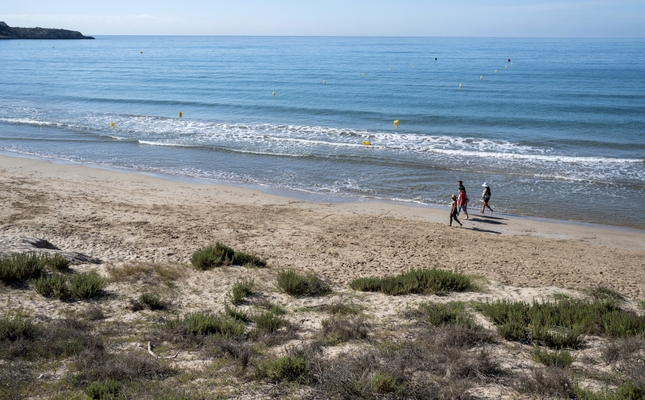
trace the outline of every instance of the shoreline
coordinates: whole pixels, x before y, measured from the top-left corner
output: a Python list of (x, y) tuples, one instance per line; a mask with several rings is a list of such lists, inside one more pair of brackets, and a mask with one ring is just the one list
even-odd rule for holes
[(135, 262), (188, 263), (192, 253), (201, 248), (219, 242), (260, 256), (277, 268), (289, 268), (315, 274), (332, 284), (343, 287), (356, 277), (393, 275), (414, 268), (442, 268), (482, 276), (489, 280), (516, 287), (556, 287), (579, 290), (600, 286), (611, 288), (634, 298), (645, 298), (645, 231), (539, 221), (502, 215), (482, 216), (474, 212), (469, 220), (462, 219), (465, 228), (448, 227), (448, 211), (439, 208), (421, 207), (380, 202), (326, 203), (301, 201), (236, 186), (179, 182), (146, 175), (24, 158), (0, 156), (0, 234), (6, 238), (35, 237), (45, 239), (63, 251), (80, 253), (99, 260), (101, 265), (118, 265)]
[[(65, 165), (109, 171), (117, 173), (140, 175), (171, 182), (232, 187), (248, 190), (255, 190), (267, 195), (281, 197), (294, 201), (301, 201), (309, 203), (334, 204), (382, 204), (389, 204), (394, 206), (427, 209), (438, 210), (448, 213), (449, 207), (448, 200), (445, 205), (419, 203), (412, 201), (380, 199), (374, 199), (344, 196), (335, 194), (310, 192), (305, 190), (274, 188), (257, 184), (231, 183), (179, 175), (152, 172), (95, 164), (79, 163), (65, 160), (45, 158), (27, 154), (0, 151), (0, 157), (16, 158), (47, 162), (57, 165)], [(570, 225), (595, 229), (604, 229), (645, 234), (645, 228), (589, 222), (574, 220), (564, 220), (547, 217), (528, 215), (523, 215), (501, 212), (494, 215), (514, 219), (525, 220), (540, 223)], [(475, 211), (474, 216), (480, 215), (478, 207), (470, 207)]]

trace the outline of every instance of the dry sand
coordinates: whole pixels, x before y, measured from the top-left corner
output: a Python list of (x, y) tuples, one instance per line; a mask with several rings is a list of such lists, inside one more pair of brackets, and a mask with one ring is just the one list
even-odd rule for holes
[(22, 158), (0, 156), (0, 238), (6, 243), (15, 243), (25, 236), (43, 238), (67, 253), (81, 253), (104, 264), (132, 261), (170, 261), (186, 263), (195, 250), (218, 241), (265, 258), (274, 266), (312, 272), (340, 288), (356, 277), (390, 275), (413, 268), (440, 267), (481, 276), (518, 289), (551, 287), (581, 289), (602, 285), (637, 299), (645, 298), (645, 231), (552, 221), (535, 220), (504, 215), (481, 216), (474, 206), (462, 229), (447, 227), (448, 209), (370, 202), (331, 204), (306, 202), (266, 194), (260, 191), (231, 186), (177, 182), (143, 175)]

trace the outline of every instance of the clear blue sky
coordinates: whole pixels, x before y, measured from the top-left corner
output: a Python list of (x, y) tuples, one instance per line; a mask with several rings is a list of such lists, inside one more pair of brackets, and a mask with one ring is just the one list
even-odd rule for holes
[(509, 0), (493, 1), (459, 0), (450, 1), (390, 0), (276, 0), (270, 1), (248, 0), (212, 1), (200, 0), (141, 0), (78, 1), (74, 0), (4, 1), (0, 9), (0, 19), (13, 26), (65, 28), (79, 30), (85, 34), (150, 35), (283, 35), (418, 36), (569, 37), (645, 37), (645, 0), (590, 1), (586, 0)]

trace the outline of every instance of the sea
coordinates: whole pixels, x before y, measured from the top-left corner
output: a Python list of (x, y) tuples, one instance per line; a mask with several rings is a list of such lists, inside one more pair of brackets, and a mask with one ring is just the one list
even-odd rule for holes
[(7, 155), (25, 156), (153, 175), (173, 180), (240, 185), (304, 200), (332, 202), (379, 201), (446, 207), (462, 179), (470, 199), (470, 211), (477, 214), (484, 182), (492, 188), (491, 206), (499, 213), (645, 229), (645, 39), (379, 37), (279, 37), (97, 36), (95, 40), (0, 40), (0, 153)]

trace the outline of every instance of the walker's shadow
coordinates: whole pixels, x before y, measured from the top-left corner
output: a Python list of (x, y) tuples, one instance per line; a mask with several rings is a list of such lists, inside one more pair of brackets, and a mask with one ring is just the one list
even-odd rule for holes
[(490, 230), (483, 229), (475, 227), (472, 227), (468, 228), (464, 228), (467, 229), (478, 232), (486, 233), (501, 234), (501, 232)]
[(503, 218), (485, 217), (486, 219), (478, 218), (480, 217), (475, 217), (468, 219), (471, 221), (484, 223), (488, 224), (499, 225), (506, 225), (506, 223), (494, 220), (492, 219), (499, 219), (504, 220)]

